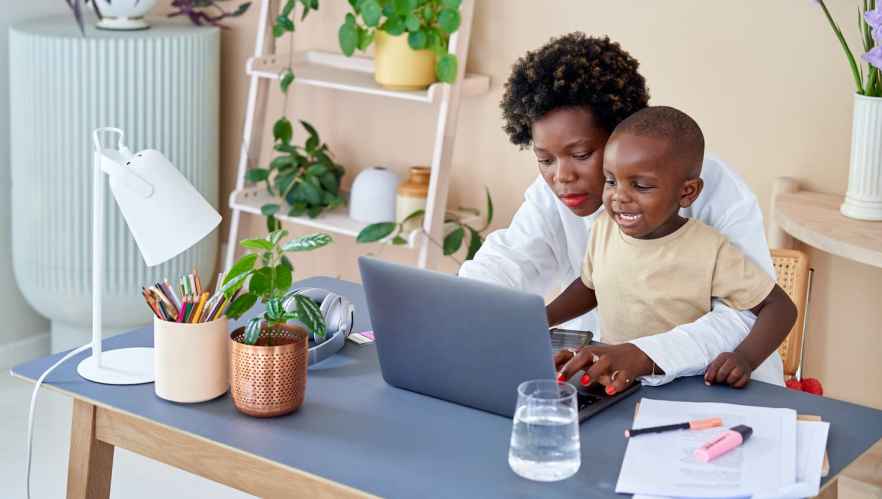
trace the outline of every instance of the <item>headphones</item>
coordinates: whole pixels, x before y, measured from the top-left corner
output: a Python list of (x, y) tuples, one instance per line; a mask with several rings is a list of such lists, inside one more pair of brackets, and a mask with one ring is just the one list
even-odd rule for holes
[(300, 288), (289, 291), (282, 300), (283, 308), (287, 311), (296, 311), (296, 305), (295, 296), (300, 295), (308, 298), (317, 304), (326, 324), (326, 334), (323, 340), (316, 339), (312, 331), (308, 334), (313, 345), (309, 349), (309, 365), (313, 365), (333, 355), (342, 349), (346, 340), (353, 329), (355, 308), (347, 298), (326, 289), (316, 288)]

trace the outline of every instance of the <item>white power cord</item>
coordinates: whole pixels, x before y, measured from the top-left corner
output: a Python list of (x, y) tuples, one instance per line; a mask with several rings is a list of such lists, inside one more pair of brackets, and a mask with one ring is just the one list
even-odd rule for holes
[(38, 391), (45, 378), (57, 367), (72, 357), (82, 352), (91, 348), (92, 344), (86, 344), (70, 352), (53, 365), (46, 370), (37, 380), (32, 394), (29, 413), (27, 435), (27, 450), (26, 473), (26, 489), (27, 499), (30, 499), (30, 476), (32, 455), (34, 414)]

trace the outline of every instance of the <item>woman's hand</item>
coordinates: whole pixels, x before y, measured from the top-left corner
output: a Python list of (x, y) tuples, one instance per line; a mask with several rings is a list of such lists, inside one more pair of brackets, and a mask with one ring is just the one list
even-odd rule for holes
[(736, 388), (742, 388), (748, 384), (752, 370), (749, 362), (746, 356), (742, 353), (737, 351), (733, 352), (725, 352), (720, 354), (708, 367), (704, 375), (705, 384), (710, 385), (716, 383), (724, 383)]
[(649, 375), (653, 373), (653, 361), (641, 350), (632, 344), (626, 343), (617, 345), (598, 345), (583, 347), (577, 350), (562, 350), (555, 355), (555, 367), (559, 374), (558, 381), (564, 381), (568, 380), (577, 373), (584, 370), (585, 372), (578, 381), (581, 385), (586, 386), (593, 382), (597, 382), (607, 387), (606, 392), (610, 395), (622, 392), (640, 376)]

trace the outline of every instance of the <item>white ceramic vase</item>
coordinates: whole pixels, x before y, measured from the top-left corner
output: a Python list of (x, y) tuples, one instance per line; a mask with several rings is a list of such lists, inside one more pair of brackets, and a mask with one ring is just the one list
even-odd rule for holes
[(855, 219), (877, 221), (882, 220), (882, 98), (854, 94), (854, 104), (851, 152), (847, 194), (840, 210), (843, 215)]
[(144, 21), (143, 17), (156, 5), (158, 0), (93, 0), (95, 3), (103, 18), (96, 25), (99, 29), (118, 30), (139, 30), (149, 28), (149, 24)]

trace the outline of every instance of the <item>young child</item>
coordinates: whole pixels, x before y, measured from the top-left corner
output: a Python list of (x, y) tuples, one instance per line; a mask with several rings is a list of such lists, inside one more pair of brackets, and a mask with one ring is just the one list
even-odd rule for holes
[(616, 127), (605, 146), (603, 162), (605, 181), (603, 204), (605, 211), (593, 222), (581, 276), (548, 306), (549, 315), (564, 321), (577, 317), (598, 306), (603, 342), (618, 343), (667, 331), (678, 325), (693, 322), (710, 310), (712, 297), (735, 309), (752, 311), (758, 317), (749, 334), (734, 352), (723, 353), (712, 362), (705, 375), (706, 382), (724, 382), (739, 388), (747, 384), (751, 372), (779, 346), (795, 322), (796, 312), (794, 304), (774, 280), (721, 234), (698, 220), (680, 217), (678, 209), (689, 207), (699, 195), (703, 185), (700, 174), (704, 151), (704, 138), (698, 124), (684, 113), (671, 107), (648, 107), (631, 115)]

